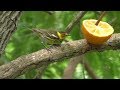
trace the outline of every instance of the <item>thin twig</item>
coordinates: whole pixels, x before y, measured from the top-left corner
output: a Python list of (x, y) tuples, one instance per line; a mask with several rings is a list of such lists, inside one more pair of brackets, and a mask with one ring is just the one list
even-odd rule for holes
[(68, 33), (69, 34), (74, 26), (75, 25), (79, 22), (79, 20), (88, 12), (86, 11), (80, 11), (75, 18), (75, 19), (72, 20), (68, 25), (65, 30), (67, 34)]
[(103, 11), (98, 20), (95, 24), (96, 25), (100, 24), (99, 23), (102, 19), (106, 13), (106, 11)]

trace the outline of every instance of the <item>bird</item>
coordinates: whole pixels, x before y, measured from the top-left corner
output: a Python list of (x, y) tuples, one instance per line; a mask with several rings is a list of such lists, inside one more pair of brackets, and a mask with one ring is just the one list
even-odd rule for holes
[(40, 29), (34, 29), (36, 28), (32, 29), (32, 31), (38, 35), (38, 38), (39, 36), (42, 42), (43, 43), (49, 45), (56, 45), (56, 46), (61, 44), (63, 40), (64, 42), (65, 38), (65, 37), (69, 35), (68, 33), (61, 31), (52, 30)]

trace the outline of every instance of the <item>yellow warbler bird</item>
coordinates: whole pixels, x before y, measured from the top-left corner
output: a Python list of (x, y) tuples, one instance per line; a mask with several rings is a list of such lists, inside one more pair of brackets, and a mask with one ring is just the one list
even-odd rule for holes
[(65, 32), (60, 32), (52, 30), (38, 29), (33, 29), (32, 31), (36, 33), (41, 39), (42, 41), (48, 45), (57, 45), (61, 44), (63, 40), (64, 40), (66, 36), (67, 36), (69, 35)]

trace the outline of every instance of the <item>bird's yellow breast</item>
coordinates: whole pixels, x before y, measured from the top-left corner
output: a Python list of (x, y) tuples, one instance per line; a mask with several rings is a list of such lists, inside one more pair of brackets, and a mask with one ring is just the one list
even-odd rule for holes
[(64, 39), (61, 34), (62, 33), (57, 32), (57, 34), (59, 38), (60, 39)]

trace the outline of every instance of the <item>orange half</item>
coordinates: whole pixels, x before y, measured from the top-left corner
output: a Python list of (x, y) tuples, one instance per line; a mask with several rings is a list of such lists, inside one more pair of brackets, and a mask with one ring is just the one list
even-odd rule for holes
[(113, 34), (114, 30), (112, 27), (112, 26), (105, 22), (101, 21), (100, 21), (98, 25), (96, 25), (94, 24), (98, 21), (97, 20), (91, 19), (89, 20), (84, 20), (82, 24), (82, 31), (84, 35), (84, 36), (87, 40), (89, 43), (98, 45), (102, 44), (108, 40), (111, 36)]

